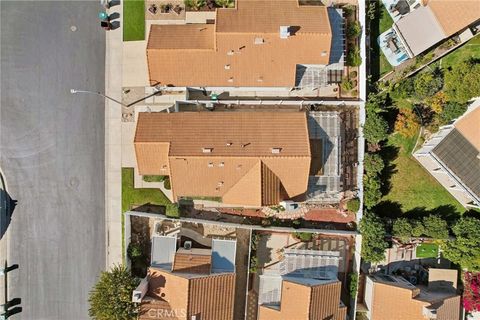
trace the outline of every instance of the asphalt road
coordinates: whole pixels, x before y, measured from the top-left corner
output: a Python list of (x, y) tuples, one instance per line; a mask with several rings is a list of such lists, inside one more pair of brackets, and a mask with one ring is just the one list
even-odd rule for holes
[(17, 201), (7, 232), (1, 241), (7, 241), (8, 262), (19, 264), (19, 269), (9, 274), (9, 298), (21, 297), (23, 311), (10, 319), (88, 319), (88, 294), (98, 275), (105, 268), (104, 159), (104, 100), (94, 95), (70, 95), (70, 88), (99, 91), (104, 91), (105, 33), (100, 29), (97, 15), (101, 8), (98, 1), (10, 2), (1, 0), (1, 41), (0, 163), (10, 197)]

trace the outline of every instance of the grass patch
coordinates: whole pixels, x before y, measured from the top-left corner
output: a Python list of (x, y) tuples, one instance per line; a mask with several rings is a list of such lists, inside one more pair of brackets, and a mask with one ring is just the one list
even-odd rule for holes
[(441, 59), (441, 64), (442, 68), (449, 68), (458, 63), (466, 60), (470, 58), (480, 59), (480, 36), (476, 36), (476, 37), (472, 39), (461, 47), (455, 50)]
[(134, 173), (133, 168), (122, 168), (122, 212), (125, 212), (129, 210), (134, 206), (141, 205), (149, 203), (155, 205), (165, 205), (171, 204), (170, 200), (158, 189), (151, 189), (147, 188), (141, 189), (134, 189)]
[(370, 44), (371, 48), (370, 59), (370, 73), (372, 76), (372, 80), (376, 81), (380, 77), (393, 70), (393, 68), (388, 62), (386, 58), (383, 54), (377, 42), (379, 35), (387, 30), (392, 27), (393, 23), (392, 19), (388, 13), (385, 7), (381, 2), (376, 2), (376, 8), (375, 19), (370, 22)]
[(389, 139), (387, 145), (392, 150), (398, 150), (397, 157), (390, 162), (393, 167), (392, 174), (390, 178), (390, 189), (387, 195), (382, 198), (382, 201), (389, 201), (399, 203), (403, 212), (409, 211), (415, 208), (423, 208), (430, 210), (443, 206), (453, 206), (457, 212), (461, 213), (465, 212), (465, 208), (426, 171), (411, 155), (411, 151), (413, 150), (417, 136), (408, 139), (404, 138), (398, 134), (392, 134)]
[(416, 247), (416, 256), (419, 258), (436, 258), (438, 255), (438, 245), (431, 243), (423, 243), (425, 244), (421, 244)]
[(390, 28), (391, 28), (394, 22), (387, 10), (383, 4), (384, 3), (379, 3), (381, 6), (380, 14), (379, 27), (380, 34), (386, 31)]
[(163, 182), (165, 180), (166, 176), (160, 175), (162, 176), (152, 175), (146, 175), (141, 178), (146, 182)]
[(145, 40), (145, 0), (124, 0), (123, 19), (123, 41), (130, 41)]

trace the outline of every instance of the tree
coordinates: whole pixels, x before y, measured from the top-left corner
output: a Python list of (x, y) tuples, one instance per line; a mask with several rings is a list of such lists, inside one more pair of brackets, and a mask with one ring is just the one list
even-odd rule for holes
[(367, 117), (364, 126), (363, 130), (364, 136), (367, 141), (372, 144), (376, 144), (388, 138), (387, 132), (388, 128), (388, 124), (384, 118), (380, 115), (376, 113), (370, 113), (367, 113)]
[(442, 112), (445, 105), (447, 101), (447, 97), (445, 93), (443, 91), (439, 91), (441, 92), (438, 92), (434, 95), (425, 99), (425, 103), (431, 108), (431, 110), (437, 114), (439, 114)]
[(119, 265), (114, 267), (109, 271), (102, 272), (98, 281), (90, 293), (89, 300), (90, 305), (89, 316), (97, 320), (109, 320), (113, 319), (124, 320), (133, 320), (137, 318), (138, 310), (136, 306), (131, 300), (133, 290), (137, 287), (140, 281), (132, 276), (129, 270), (125, 266)]
[(206, 5), (206, 1), (204, 0), (184, 0), (184, 3), (186, 7), (192, 9), (196, 11), (201, 10), (199, 9)]
[(412, 110), (413, 109), (403, 108), (399, 112), (396, 119), (394, 127), (394, 131), (407, 138), (415, 136), (419, 130), (420, 126), (418, 122), (417, 117)]
[(443, 254), (445, 258), (466, 268), (471, 271), (480, 271), (480, 237), (477, 236), (480, 229), (480, 220), (470, 217), (466, 217), (460, 219), (454, 226), (452, 230), (456, 237), (454, 241), (448, 241), (445, 245)]
[(385, 165), (384, 164), (383, 160), (379, 154), (373, 153), (369, 153), (365, 154), (364, 162), (364, 166), (365, 174), (369, 176), (376, 175), (378, 175), (383, 170)]
[(437, 70), (436, 72), (424, 72), (420, 74), (415, 78), (414, 82), (414, 86), (417, 96), (421, 98), (425, 98), (433, 95), (439, 91), (443, 86), (443, 78)]
[(177, 204), (167, 204), (166, 207), (166, 215), (169, 217), (178, 217), (180, 216), (179, 207)]
[(480, 96), (480, 61), (471, 59), (470, 60), (464, 61), (453, 66), (445, 75), (445, 92), (449, 100), (464, 103), (474, 97)]
[(464, 103), (451, 102), (447, 102), (443, 109), (443, 112), (439, 114), (440, 124), (440, 125), (444, 125), (449, 123), (453, 120), (459, 117), (466, 112), (468, 106)]
[(362, 62), (362, 60), (358, 46), (354, 45), (348, 52), (346, 60), (347, 65), (355, 67), (356, 66), (360, 66)]
[(409, 221), (405, 218), (400, 218), (396, 220), (395, 220), (393, 224), (393, 234), (394, 236), (399, 238), (401, 241), (405, 243), (409, 241), (412, 235), (412, 226)]
[(463, 301), (463, 305), (466, 311), (470, 313), (476, 311), (480, 311), (480, 273), (466, 272), (464, 276), (464, 286)]
[(428, 216), (423, 218), (423, 224), (425, 229), (424, 232), (426, 236), (436, 239), (447, 239), (449, 235), (448, 226), (446, 221), (440, 217), (434, 215), (430, 215)]
[(372, 176), (364, 175), (364, 204), (366, 208), (370, 208), (376, 205), (380, 200), (381, 199), (382, 195), (380, 188), (381, 188), (381, 184), (380, 180), (378, 176)]
[(425, 230), (424, 226), (422, 222), (418, 220), (413, 220), (411, 224), (412, 224), (412, 236), (417, 237), (419, 237), (425, 234)]
[(394, 99), (402, 99), (409, 98), (415, 94), (414, 82), (414, 78), (407, 78), (395, 84), (393, 89), (391, 92), (391, 97)]
[(361, 255), (363, 259), (369, 262), (376, 263), (383, 261), (385, 257), (385, 250), (389, 247), (385, 239), (386, 234), (385, 227), (383, 223), (378, 217), (371, 213), (366, 212), (360, 222), (360, 231), (362, 235), (362, 248)]
[(365, 108), (367, 112), (367, 114), (374, 113), (379, 113), (383, 112), (383, 108), (387, 103), (387, 96), (385, 92), (380, 92), (382, 93), (369, 93), (367, 101), (365, 105)]

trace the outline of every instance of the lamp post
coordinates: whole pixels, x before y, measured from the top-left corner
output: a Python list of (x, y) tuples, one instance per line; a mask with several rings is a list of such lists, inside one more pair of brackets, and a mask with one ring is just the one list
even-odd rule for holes
[(101, 93), (102, 92), (97, 92), (85, 90), (82, 90), (70, 89), (71, 94), (76, 94), (80, 93), (93, 94), (98, 95), (115, 102), (123, 106), (128, 107), (128, 105), (123, 104), (123, 103), (115, 99)]

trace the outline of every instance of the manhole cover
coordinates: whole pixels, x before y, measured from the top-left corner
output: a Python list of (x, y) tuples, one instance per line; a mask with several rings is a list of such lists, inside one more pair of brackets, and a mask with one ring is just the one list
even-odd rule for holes
[(77, 31), (77, 27), (74, 25), (73, 24), (70, 28), (71, 31), (73, 32)]

